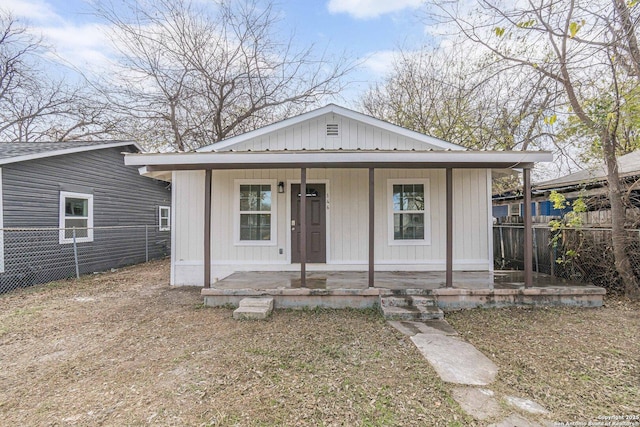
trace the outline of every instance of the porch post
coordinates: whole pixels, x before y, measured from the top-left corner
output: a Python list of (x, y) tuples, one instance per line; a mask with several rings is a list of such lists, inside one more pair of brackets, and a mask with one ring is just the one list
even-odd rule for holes
[(369, 168), (369, 233), (368, 242), (369, 246), (368, 277), (368, 285), (370, 288), (374, 288), (374, 256), (375, 234), (375, 225), (374, 221), (375, 217), (375, 212), (374, 173), (374, 168)]
[(300, 259), (301, 267), (300, 265), (301, 279), (301, 287), (306, 287), (306, 176), (307, 168), (301, 168), (300, 200), (300, 207), (299, 211), (300, 215), (300, 225), (299, 223), (300, 231)]
[(532, 220), (531, 209), (531, 195), (530, 168), (523, 168), (524, 200), (524, 209), (523, 211), (524, 219), (524, 281), (525, 287), (531, 287), (533, 283), (533, 270), (532, 266), (533, 250)]
[(452, 274), (453, 276), (453, 185), (452, 168), (446, 168), (446, 280), (445, 280), (447, 289), (453, 286)]
[(208, 169), (205, 172), (205, 183), (204, 206), (204, 282), (204, 288), (210, 288), (211, 278), (211, 194), (212, 174), (212, 170)]

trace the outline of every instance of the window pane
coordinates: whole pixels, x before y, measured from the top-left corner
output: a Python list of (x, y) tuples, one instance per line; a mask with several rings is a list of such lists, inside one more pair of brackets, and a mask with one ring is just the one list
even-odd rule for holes
[(240, 211), (250, 211), (257, 210), (257, 206), (255, 204), (255, 197), (252, 196), (251, 185), (240, 185)]
[(260, 211), (270, 211), (271, 209), (271, 186), (269, 185), (263, 185), (261, 186), (260, 195)]
[(159, 207), (159, 231), (166, 231), (170, 229), (170, 208), (168, 207), (161, 207), (163, 206)]
[(413, 185), (410, 185), (405, 194), (407, 202), (407, 210), (424, 210), (424, 186), (421, 184), (417, 184)]
[(393, 185), (393, 209), (394, 211), (398, 211), (402, 210), (402, 204), (401, 206), (402, 196), (402, 185)]
[(251, 233), (251, 229), (248, 227), (241, 227), (240, 232), (240, 240), (242, 241), (246, 241), (257, 240), (254, 238), (252, 238)]
[(393, 186), (393, 211), (414, 210), (424, 210), (424, 184), (398, 184)]
[(72, 198), (68, 198), (68, 196), (65, 200), (65, 216), (73, 216), (88, 217), (88, 199)]
[(271, 240), (271, 226), (270, 222), (271, 218), (271, 214), (240, 214), (240, 241), (250, 240)]
[(240, 185), (240, 211), (271, 211), (271, 185)]
[(420, 240), (424, 239), (424, 214), (420, 213), (421, 214), (394, 214), (394, 240)]
[(86, 228), (88, 223), (86, 219), (65, 219), (65, 238), (69, 239), (73, 238), (73, 227), (76, 227), (76, 238), (88, 237), (88, 229)]

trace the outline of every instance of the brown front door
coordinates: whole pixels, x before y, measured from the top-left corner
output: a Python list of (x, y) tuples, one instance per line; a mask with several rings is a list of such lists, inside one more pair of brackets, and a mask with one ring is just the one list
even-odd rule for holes
[[(311, 263), (326, 263), (326, 192), (324, 184), (308, 184), (306, 188), (306, 262)], [(300, 184), (293, 184), (291, 188), (292, 193), (291, 202), (291, 227), (292, 263), (299, 263), (301, 258), (300, 255), (300, 235), (301, 231), (300, 226)]]

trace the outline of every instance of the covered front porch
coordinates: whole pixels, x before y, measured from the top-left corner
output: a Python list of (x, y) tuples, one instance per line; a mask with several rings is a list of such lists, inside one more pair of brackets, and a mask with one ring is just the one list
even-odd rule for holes
[(434, 271), (414, 272), (401, 271), (393, 272), (376, 272), (373, 286), (369, 286), (370, 274), (366, 271), (307, 272), (304, 285), (298, 272), (236, 272), (201, 291), (207, 306), (237, 305), (242, 298), (265, 296), (273, 297), (275, 308), (309, 308), (318, 307), (341, 308), (367, 308), (379, 305), (381, 298), (392, 296), (427, 296), (433, 298), (440, 310), (451, 310), (480, 307), (526, 306), (564, 306), (601, 307), (605, 292), (603, 288), (568, 281), (539, 273), (532, 273), (532, 286), (525, 286), (526, 273), (521, 271), (467, 272), (452, 272), (451, 286), (447, 286), (447, 273)]

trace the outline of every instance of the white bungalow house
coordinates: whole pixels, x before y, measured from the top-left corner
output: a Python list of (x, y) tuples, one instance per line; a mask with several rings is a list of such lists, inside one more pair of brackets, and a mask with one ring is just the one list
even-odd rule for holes
[(127, 154), (125, 164), (140, 166), (142, 174), (169, 179), (172, 183), (172, 234), (171, 285), (209, 285), (237, 271), (300, 271), (303, 287), (307, 271), (368, 271), (370, 287), (376, 271), (445, 271), (449, 285), (453, 271), (493, 271), (491, 189), (492, 169), (524, 169), (525, 185), (529, 185), (529, 171), (535, 163), (552, 161), (552, 155), (547, 152), (475, 151), (391, 124), (336, 105), (330, 105), (220, 142), (189, 153)]

